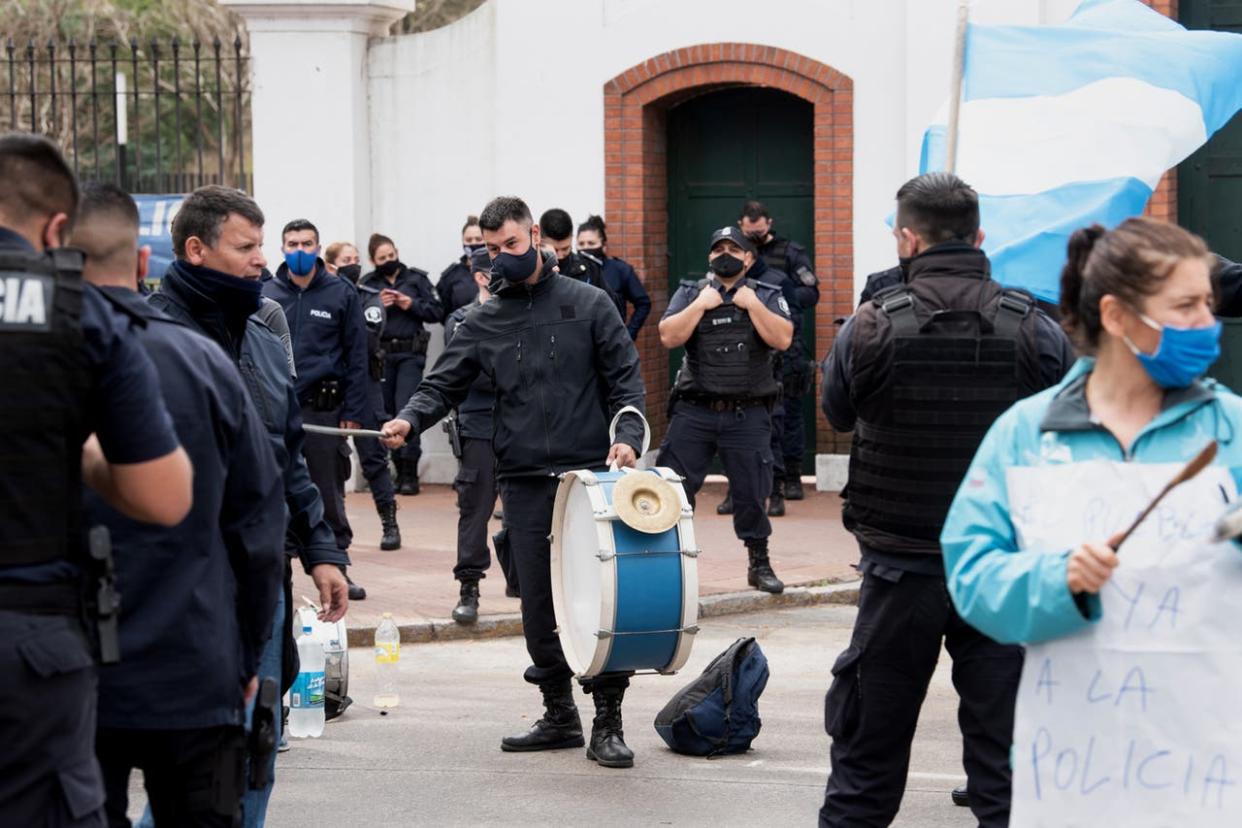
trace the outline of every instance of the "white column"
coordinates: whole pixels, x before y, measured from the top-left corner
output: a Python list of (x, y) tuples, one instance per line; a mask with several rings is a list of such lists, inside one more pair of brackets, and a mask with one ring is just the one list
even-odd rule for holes
[(294, 218), (306, 218), (318, 225), (324, 245), (336, 240), (351, 240), (363, 250), (372, 227), (372, 206), (367, 61), (369, 38), (387, 35), (390, 25), (415, 9), (415, 0), (339, 0), (335, 3), (298, 0), (219, 0), (244, 19), (249, 32), (252, 73), (253, 176), (254, 195), (266, 215), (265, 249), (273, 270), (279, 262), (280, 227)]

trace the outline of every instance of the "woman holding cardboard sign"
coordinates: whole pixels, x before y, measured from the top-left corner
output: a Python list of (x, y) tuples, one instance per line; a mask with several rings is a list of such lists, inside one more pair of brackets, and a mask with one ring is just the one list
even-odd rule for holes
[(1219, 355), (1220, 324), (1215, 320), (1210, 256), (1201, 239), (1173, 225), (1148, 219), (1129, 219), (1110, 232), (1096, 225), (1073, 234), (1061, 284), (1063, 324), (1085, 354), (1059, 385), (1017, 403), (997, 420), (982, 443), (950, 509), (941, 538), (949, 593), (964, 620), (998, 641), (1026, 644), (1014, 715), (1011, 825), (1242, 825), (1242, 794), (1237, 785), (1242, 723), (1236, 715), (1233, 690), (1242, 680), (1237, 641), (1242, 640), (1242, 614), (1235, 610), (1242, 585), (1242, 555), (1212, 531), (1231, 501), (1237, 503), (1242, 457), (1242, 399), (1204, 375)]
[[(1102, 499), (1091, 522), (1077, 526), (1096, 528), (1058, 551), (1036, 551), (1019, 542), (1009, 491), (1019, 470), (1100, 460), (1137, 464), (1185, 463), (1214, 438), (1221, 443), (1216, 463), (1236, 470), (1242, 463), (1242, 401), (1211, 379), (1200, 379), (1219, 355), (1220, 324), (1213, 315), (1212, 258), (1202, 240), (1173, 224), (1134, 217), (1110, 232), (1097, 225), (1077, 231), (1071, 239), (1061, 287), (1062, 323), (1085, 355), (1059, 385), (1016, 404), (995, 423), (979, 450), (951, 508), (941, 539), (950, 593), (959, 612), (969, 622), (1000, 642), (1037, 642), (1069, 634), (1098, 619), (1101, 608), (1099, 594), (1121, 560), (1108, 543), (1139, 509)], [(1068, 523), (1056, 504), (1058, 490), (1044, 489), (1045, 496), (1020, 505), (1023, 516), (1043, 515), (1048, 523)]]

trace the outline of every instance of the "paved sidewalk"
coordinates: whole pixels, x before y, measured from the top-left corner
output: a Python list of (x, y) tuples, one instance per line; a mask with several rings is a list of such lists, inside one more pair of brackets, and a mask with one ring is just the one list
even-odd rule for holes
[[(355, 535), (350, 576), (368, 591), (367, 600), (352, 603), (347, 622), (352, 630), (374, 629), (383, 612), (391, 612), (399, 626), (423, 625), (448, 619), (458, 597), (458, 584), (451, 576), (456, 557), (456, 495), (449, 486), (424, 486), (419, 496), (398, 497), (398, 519), (403, 538), (403, 548), (392, 552), (379, 550), (380, 524), (368, 493), (352, 493), (347, 496), (347, 507)], [(817, 492), (808, 484), (806, 500), (787, 503), (787, 516), (772, 519), (771, 557), (775, 571), (789, 586), (845, 581), (856, 578), (857, 544), (840, 523), (840, 498), (836, 492)], [(746, 550), (733, 533), (730, 516), (718, 516), (714, 509), (724, 495), (724, 484), (709, 482), (700, 493), (695, 520), (696, 537), (703, 552), (697, 560), (701, 596), (746, 592)], [(481, 586), (480, 620), (519, 613), (519, 600), (504, 597), (503, 579), (494, 563)], [(294, 601), (301, 606), (300, 596), (316, 597), (309, 577), (295, 571)], [(499, 531), (501, 522), (492, 520), (490, 534)]]

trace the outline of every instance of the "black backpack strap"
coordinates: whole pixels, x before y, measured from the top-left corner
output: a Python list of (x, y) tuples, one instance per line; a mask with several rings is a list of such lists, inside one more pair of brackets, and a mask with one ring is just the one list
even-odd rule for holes
[(903, 337), (916, 336), (919, 332), (920, 328), (915, 311), (915, 300), (912, 292), (904, 286), (899, 286), (890, 291), (884, 291), (873, 300), (890, 320), (892, 325), (894, 336)]
[(1022, 324), (1035, 306), (1035, 301), (1032, 296), (1024, 291), (1013, 289), (1003, 289), (1000, 299), (998, 309), (994, 323), (994, 332), (998, 336), (1010, 339), (1016, 339)]

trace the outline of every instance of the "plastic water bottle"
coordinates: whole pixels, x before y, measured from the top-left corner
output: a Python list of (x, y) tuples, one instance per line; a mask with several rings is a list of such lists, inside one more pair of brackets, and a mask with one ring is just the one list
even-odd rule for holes
[(324, 731), (325, 719), (324, 703), (325, 679), (325, 658), (322, 643), (313, 635), (311, 626), (303, 626), (301, 635), (297, 641), (300, 670), (290, 692), (289, 735), (295, 738), (319, 738)]
[(374, 706), (379, 709), (395, 708), (399, 705), (398, 682), (398, 675), (400, 656), (400, 644), (399, 631), (390, 613), (385, 612), (381, 622), (375, 633), (375, 657), (377, 672), (378, 685), (374, 700)]

